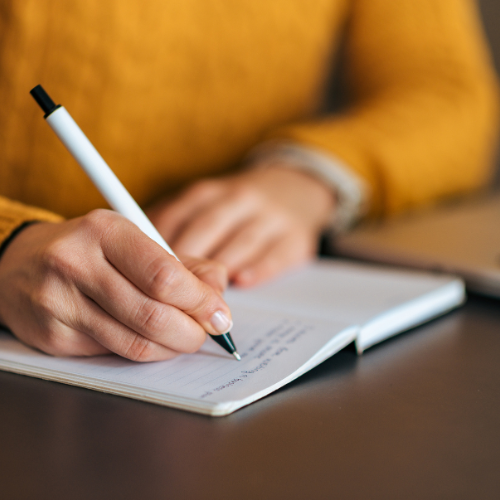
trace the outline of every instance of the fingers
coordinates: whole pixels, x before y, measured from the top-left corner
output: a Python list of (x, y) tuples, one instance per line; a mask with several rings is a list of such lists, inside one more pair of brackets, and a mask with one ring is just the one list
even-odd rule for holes
[[(165, 317), (161, 316), (143, 317), (140, 312), (137, 318), (137, 331), (128, 327), (122, 322), (115, 319), (90, 299), (83, 297), (84, 306), (79, 308), (79, 313), (69, 325), (87, 335), (109, 350), (121, 356), (134, 361), (145, 362), (170, 359), (181, 353), (196, 351), (203, 343), (206, 337), (206, 333), (193, 319), (174, 308), (168, 308), (168, 313)], [(168, 347), (163, 343), (168, 330)], [(160, 320), (159, 322), (152, 321), (153, 317)], [(198, 335), (192, 335), (193, 330)], [(190, 334), (186, 335), (187, 330)]]
[[(145, 311), (150, 311), (153, 316), (167, 317), (166, 311), (159, 306), (163, 304), (178, 309), (195, 320), (207, 332), (213, 334), (227, 333), (232, 324), (230, 310), (220, 295), (210, 286), (199, 279), (179, 262), (146, 236), (135, 225), (122, 218), (102, 237), (101, 247), (105, 257), (118, 272), (116, 277), (102, 269), (100, 277), (96, 277), (98, 284), (94, 293), (90, 290), (84, 292), (92, 296), (105, 309), (117, 308), (123, 310), (121, 318), (128, 325), (135, 325), (133, 318), (126, 318), (122, 315), (140, 315), (131, 304), (140, 304)], [(120, 282), (119, 274), (126, 278)], [(108, 293), (112, 300), (106, 300)]]
[[(131, 360), (141, 362), (163, 360), (172, 358), (181, 352), (193, 352), (200, 347), (207, 335), (203, 332), (200, 338), (202, 342), (192, 343), (189, 348), (181, 335), (177, 334), (178, 342), (172, 342), (173, 348), (167, 347), (128, 328), (123, 324), (113, 318), (90, 299), (81, 294), (77, 297), (73, 297), (73, 303), (72, 314), (66, 314), (62, 320), (55, 320), (51, 318), (48, 323), (36, 331), (32, 331), (23, 339), (26, 343), (55, 356), (90, 356), (103, 354), (114, 353)], [(202, 329), (191, 318), (197, 328)], [(181, 320), (177, 326), (183, 325)]]
[[(115, 268), (104, 262), (93, 280), (84, 277), (77, 285), (82, 295), (81, 304), (77, 312), (66, 321), (68, 325), (91, 336), (108, 349), (122, 356), (135, 360), (146, 360), (167, 359), (180, 352), (194, 352), (204, 343), (206, 334), (202, 326), (191, 317), (177, 308), (149, 297), (127, 280)], [(90, 311), (88, 315), (79, 313), (80, 310)]]
[(48, 354), (56, 356), (94, 356), (98, 355), (109, 354), (111, 351), (90, 336), (64, 324), (58, 321), (53, 321), (50, 328), (40, 329), (30, 329), (28, 325), (22, 325), (24, 334), (23, 341), (27, 344)]
[(187, 222), (195, 217), (207, 206), (214, 202), (221, 194), (222, 188), (218, 182), (206, 180), (199, 183), (189, 188), (177, 198), (167, 204), (163, 203), (147, 211), (147, 215), (165, 239), (167, 241), (172, 244), (183, 227)]
[(268, 216), (260, 216), (250, 221), (238, 229), (225, 243), (221, 249), (210, 257), (215, 260), (224, 264), (227, 268), (230, 278), (234, 277), (236, 273), (261, 258), (271, 246), (286, 233), (286, 224), (282, 221), (282, 217), (270, 215)]
[[(163, 217), (173, 219), (172, 227), (177, 227), (169, 242), (176, 252), (217, 260), (227, 266), (230, 280), (243, 286), (254, 284), (312, 256), (320, 233), (330, 219), (335, 206), (335, 192), (314, 177), (290, 168), (285, 164), (276, 163), (265, 168), (248, 170), (226, 178), (199, 183), (182, 195), (174, 203), (164, 207)], [(169, 239), (168, 233), (162, 232)]]
[(294, 235), (288, 235), (287, 237), (277, 240), (262, 254), (253, 262), (246, 267), (236, 272), (232, 279), (235, 285), (245, 287), (254, 286), (267, 280), (290, 268), (298, 266), (310, 260), (315, 254), (315, 245), (313, 239), (304, 237), (299, 238)]
[(20, 234), (3, 256), (0, 268), (0, 296), (3, 322), (22, 340), (49, 353), (59, 355), (94, 355), (111, 351), (130, 359), (145, 361), (169, 358), (180, 352), (191, 352), (199, 348), (206, 338), (206, 331), (213, 334), (228, 332), (231, 326), (230, 312), (221, 295), (227, 279), (221, 270), (208, 264), (191, 262), (191, 266), (205, 281), (201, 280), (126, 219), (111, 211), (99, 210), (80, 218), (57, 224), (38, 224)]
[(221, 263), (212, 260), (200, 259), (187, 256), (179, 256), (185, 267), (189, 270), (202, 281), (206, 283), (221, 295), (227, 287), (228, 283), (228, 274), (227, 267)]
[(220, 250), (209, 256), (226, 266), (229, 279), (238, 286), (252, 286), (271, 278), (287, 269), (305, 262), (314, 256), (316, 249), (316, 239), (315, 235), (293, 227), (293, 223), (279, 212), (272, 212), (267, 215), (259, 215), (237, 229), (225, 241)]
[(232, 191), (226, 192), (224, 197), (214, 199), (211, 204), (205, 205), (203, 210), (187, 222), (173, 241), (172, 244), (176, 252), (197, 257), (210, 257), (232, 234), (237, 228), (251, 219), (259, 208), (258, 194), (254, 190), (237, 187)]

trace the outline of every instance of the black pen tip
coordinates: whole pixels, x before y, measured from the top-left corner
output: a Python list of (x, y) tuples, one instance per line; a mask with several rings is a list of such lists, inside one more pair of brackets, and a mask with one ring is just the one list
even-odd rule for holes
[(237, 352), (236, 348), (229, 332), (221, 335), (209, 335), (214, 340), (230, 354), (234, 356), (237, 360), (239, 356)]

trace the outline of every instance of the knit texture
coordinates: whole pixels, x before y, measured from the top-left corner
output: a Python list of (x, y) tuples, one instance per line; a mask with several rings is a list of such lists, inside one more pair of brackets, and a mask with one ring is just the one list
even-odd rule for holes
[(42, 209), (28, 206), (0, 197), (0, 242), (6, 240), (13, 232), (16, 228), (29, 221), (38, 221), (59, 222), (64, 219), (60, 216)]
[[(43, 120), (28, 91), (40, 82), (57, 102), (63, 103), (134, 197), (143, 206), (199, 177), (224, 173), (235, 167), (251, 147), (271, 137), (313, 146), (338, 157), (366, 180), (372, 191), (372, 214), (387, 214), (480, 186), (488, 180), (497, 122), (497, 87), (471, 0), (226, 0), (216, 2), (204, 0), (105, 0), (4, 0), (0, 7), (0, 221), (0, 242), (18, 224), (34, 218), (57, 220), (56, 216), (10, 202), (8, 198), (70, 218), (107, 205)], [(350, 106), (339, 115), (316, 119), (328, 72), (342, 35), (345, 41), (348, 63), (346, 76), (350, 91)]]

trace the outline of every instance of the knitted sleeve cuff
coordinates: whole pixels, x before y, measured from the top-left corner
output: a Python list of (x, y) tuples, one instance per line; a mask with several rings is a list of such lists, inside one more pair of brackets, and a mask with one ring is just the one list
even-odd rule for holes
[(364, 180), (340, 160), (334, 156), (315, 148), (291, 142), (275, 142), (271, 141), (254, 148), (248, 157), (249, 166), (256, 165), (262, 168), (277, 163), (306, 172), (318, 179), (333, 190), (337, 200), (328, 230), (335, 234), (347, 230), (367, 212), (369, 201), (369, 188)]
[(3, 249), (5, 243), (17, 229), (29, 222), (37, 221), (58, 222), (64, 220), (61, 216), (39, 208), (26, 205), (1, 197), (0, 198), (0, 245)]

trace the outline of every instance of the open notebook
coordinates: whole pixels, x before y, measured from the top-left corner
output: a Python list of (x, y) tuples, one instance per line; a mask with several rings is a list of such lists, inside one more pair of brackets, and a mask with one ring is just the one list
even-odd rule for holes
[(242, 359), (239, 363), (209, 338), (198, 353), (178, 357), (169, 361), (139, 364), (112, 355), (90, 358), (54, 358), (27, 347), (5, 332), (0, 332), (0, 369), (97, 390), (215, 416), (226, 415), (267, 395), (298, 377), (354, 341), (359, 353), (378, 342), (439, 315), (461, 304), (465, 299), (463, 282), (459, 279), (413, 271), (402, 271), (339, 261), (319, 261), (267, 284), (250, 290), (228, 290), (226, 298), (232, 310), (235, 325), (232, 334)]

